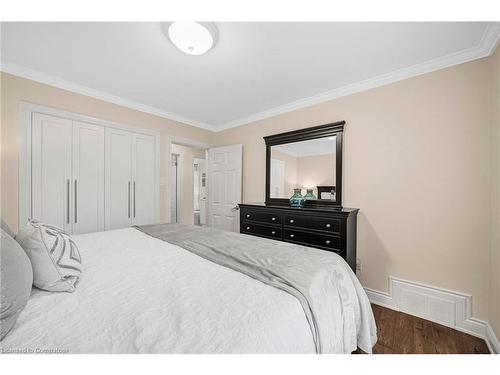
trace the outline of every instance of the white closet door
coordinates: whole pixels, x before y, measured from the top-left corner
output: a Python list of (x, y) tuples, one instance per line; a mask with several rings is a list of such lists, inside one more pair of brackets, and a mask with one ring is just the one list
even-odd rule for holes
[(71, 211), (71, 173), (72, 121), (48, 115), (33, 113), (32, 124), (32, 198), (31, 217), (49, 224), (57, 226), (71, 233), (72, 228)]
[(155, 176), (156, 170), (156, 160), (155, 137), (146, 135), (134, 134), (133, 138), (132, 193), (132, 223), (135, 225), (142, 225), (151, 224), (156, 222), (155, 218), (156, 206), (155, 208), (156, 196)]
[(105, 229), (107, 230), (127, 227), (131, 225), (131, 219), (132, 169), (132, 144), (133, 134), (129, 132), (119, 130), (112, 128), (106, 128), (106, 145), (105, 149), (106, 155), (105, 168), (106, 184), (105, 188), (106, 206)]
[(104, 152), (104, 128), (101, 126), (80, 122), (73, 122), (73, 179), (72, 183), (73, 203), (73, 212), (71, 220), (73, 223), (73, 233), (78, 234), (102, 231), (104, 230), (104, 161), (105, 157)]

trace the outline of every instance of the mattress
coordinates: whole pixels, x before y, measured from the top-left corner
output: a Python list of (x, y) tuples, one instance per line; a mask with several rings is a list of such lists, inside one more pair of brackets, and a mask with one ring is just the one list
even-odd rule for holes
[(0, 344), (4, 352), (123, 353), (316, 353), (313, 338), (302, 307), (298, 300), (291, 295), (240, 273), (206, 260), (179, 247), (147, 235), (133, 228), (73, 236), (81, 252), (84, 269), (77, 290), (73, 293), (55, 293), (34, 289), (31, 297), (13, 329)]

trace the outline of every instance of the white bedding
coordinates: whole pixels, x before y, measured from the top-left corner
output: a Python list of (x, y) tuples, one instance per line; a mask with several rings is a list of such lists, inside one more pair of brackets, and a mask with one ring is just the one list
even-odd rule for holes
[(295, 297), (237, 272), (206, 260), (179, 247), (149, 236), (133, 228), (73, 236), (80, 249), (84, 269), (76, 293), (52, 293), (34, 289), (31, 297), (12, 331), (0, 344), (4, 351), (28, 348), (35, 350), (56, 349), (73, 353), (315, 353), (315, 348), (310, 329), (301, 305)]

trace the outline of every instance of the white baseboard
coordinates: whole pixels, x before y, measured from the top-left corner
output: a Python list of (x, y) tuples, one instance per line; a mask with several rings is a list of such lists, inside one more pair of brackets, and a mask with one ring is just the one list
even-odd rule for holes
[(368, 288), (364, 288), (371, 303), (416, 316), (429, 320), (484, 339), (491, 353), (500, 354), (500, 344), (492, 328), (489, 323), (472, 317), (472, 296), (467, 294), (452, 291), (401, 279), (394, 277), (389, 277), (389, 294)]
[(497, 338), (493, 329), (489, 323), (485, 321), (486, 327), (486, 335), (485, 340), (489, 348), (491, 353), (500, 354), (500, 342), (498, 338)]

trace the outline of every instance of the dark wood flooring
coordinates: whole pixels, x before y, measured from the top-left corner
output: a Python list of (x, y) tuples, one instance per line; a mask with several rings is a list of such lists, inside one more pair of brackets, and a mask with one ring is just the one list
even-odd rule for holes
[(377, 326), (378, 341), (373, 350), (374, 354), (489, 354), (489, 351), (484, 340), (420, 318), (375, 305), (372, 306)]

